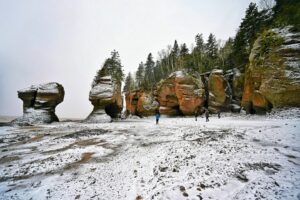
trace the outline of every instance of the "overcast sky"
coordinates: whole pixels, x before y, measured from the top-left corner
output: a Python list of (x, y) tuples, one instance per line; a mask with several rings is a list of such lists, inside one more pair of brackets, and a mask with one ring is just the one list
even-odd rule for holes
[(203, 33), (205, 40), (210, 32), (214, 33), (218, 39), (226, 40), (229, 36), (234, 36), (247, 7), (251, 1), (247, 0), (106, 0), (30, 0), (23, 1), (16, 0), (0, 0), (0, 111), (0, 115), (10, 115), (17, 116), (22, 114), (22, 102), (17, 96), (17, 90), (35, 84), (55, 81), (61, 83), (65, 89), (65, 99), (56, 109), (58, 117), (75, 117), (84, 118), (93, 110), (88, 98), (91, 82), (96, 72), (113, 49), (118, 50), (126, 73), (135, 71), (139, 62), (144, 61), (150, 51), (156, 59), (158, 51), (173, 43), (176, 38), (179, 43), (186, 43), (189, 47), (194, 42), (194, 38), (197, 33)]

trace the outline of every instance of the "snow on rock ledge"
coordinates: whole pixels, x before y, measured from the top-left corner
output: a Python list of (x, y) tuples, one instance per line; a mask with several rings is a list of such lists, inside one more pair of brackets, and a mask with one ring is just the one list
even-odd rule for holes
[(22, 89), (18, 91), (18, 96), (23, 102), (23, 116), (13, 121), (12, 120), (12, 124), (21, 125), (27, 125), (39, 123), (50, 123), (55, 121), (59, 121), (59, 120), (55, 113), (55, 108), (58, 104), (62, 102), (64, 98), (64, 89), (62, 85), (54, 82), (47, 83), (38, 85), (33, 85), (28, 88)]

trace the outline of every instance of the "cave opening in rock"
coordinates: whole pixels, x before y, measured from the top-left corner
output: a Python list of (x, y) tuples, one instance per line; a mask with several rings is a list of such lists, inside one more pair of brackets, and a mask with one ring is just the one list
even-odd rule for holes
[(253, 107), (253, 103), (251, 102), (249, 103), (248, 112), (250, 114), (255, 114), (256, 112), (254, 108)]
[(113, 118), (117, 118), (119, 113), (120, 113), (119, 107), (115, 104), (109, 104), (109, 105), (105, 107), (105, 111), (109, 116)]
[(184, 116), (184, 115), (180, 109), (179, 105), (177, 106), (176, 106), (173, 108), (177, 110), (177, 114), (180, 116)]

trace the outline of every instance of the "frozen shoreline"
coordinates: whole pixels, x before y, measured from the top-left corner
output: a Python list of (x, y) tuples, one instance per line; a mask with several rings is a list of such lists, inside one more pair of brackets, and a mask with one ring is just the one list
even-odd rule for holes
[(210, 122), (206, 123), (204, 118), (198, 118), (197, 123), (193, 117), (177, 118), (162, 118), (159, 125), (155, 125), (154, 118), (130, 119), (108, 124), (88, 124), (72, 122), (64, 122), (28, 127), (0, 127), (0, 199), (135, 199), (258, 199), (298, 199), (300, 195), (300, 116), (299, 109), (275, 112), (267, 116), (261, 116), (223, 115), (220, 120), (215, 116), (211, 117)]

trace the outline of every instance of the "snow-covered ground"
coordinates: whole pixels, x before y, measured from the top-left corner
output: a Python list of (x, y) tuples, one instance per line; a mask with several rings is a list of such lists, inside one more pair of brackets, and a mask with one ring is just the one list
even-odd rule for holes
[(131, 200), (140, 199), (184, 200), (190, 199), (300, 199), (300, 109), (295, 109), (286, 111), (279, 111), (267, 116), (223, 115), (220, 120), (215, 116), (211, 117), (209, 123), (200, 117), (196, 122), (194, 118), (168, 118), (162, 117), (159, 125), (155, 125), (154, 118), (134, 119), (129, 119), (108, 124), (87, 124), (76, 122), (65, 122), (27, 127), (0, 127), (0, 199), (103, 199), (108, 200), (127, 199)]

